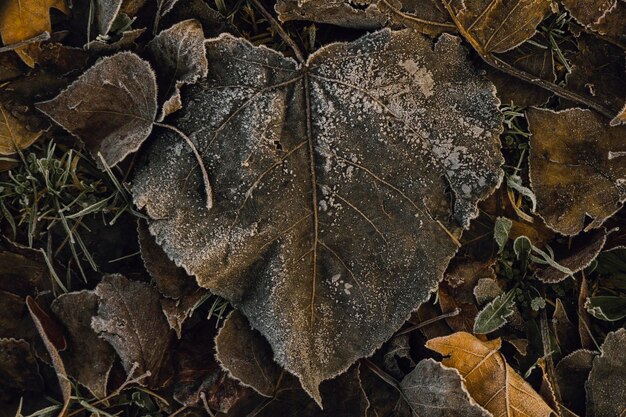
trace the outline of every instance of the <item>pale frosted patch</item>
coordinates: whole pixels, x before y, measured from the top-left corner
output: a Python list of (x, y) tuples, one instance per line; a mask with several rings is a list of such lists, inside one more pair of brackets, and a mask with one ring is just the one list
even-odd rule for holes
[(409, 73), (409, 74), (413, 76), (418, 85), (421, 92), (426, 98), (428, 98), (434, 95), (434, 80), (433, 75), (427, 68), (421, 67), (413, 60), (409, 59), (399, 64)]

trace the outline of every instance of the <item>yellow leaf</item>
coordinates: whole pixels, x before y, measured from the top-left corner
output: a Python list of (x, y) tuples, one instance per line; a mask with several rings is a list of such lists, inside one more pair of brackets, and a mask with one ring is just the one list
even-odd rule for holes
[(500, 339), (485, 342), (466, 332), (458, 332), (451, 335), (432, 339), (427, 342), (427, 347), (443, 355), (443, 365), (457, 369), (463, 378), (467, 389), (474, 400), (489, 411), (496, 417), (547, 417), (553, 414), (552, 410), (529, 384), (508, 365), (499, 350), (501, 345)]
[[(65, 13), (69, 11), (64, 0), (6, 0), (0, 8), (0, 33), (4, 44), (8, 45), (27, 40), (32, 38), (42, 33), (51, 31), (50, 8), (55, 8)], [(15, 50), (28, 65), (33, 65), (32, 58), (22, 50), (22, 47)]]
[(34, 132), (30, 131), (0, 103), (0, 155), (11, 155), (16, 153), (18, 149), (25, 149), (37, 140), (41, 135), (41, 131)]

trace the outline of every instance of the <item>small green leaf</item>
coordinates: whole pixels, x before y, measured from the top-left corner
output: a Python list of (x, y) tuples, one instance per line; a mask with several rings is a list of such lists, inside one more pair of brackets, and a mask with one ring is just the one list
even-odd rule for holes
[(531, 300), (531, 307), (533, 311), (538, 311), (546, 307), (546, 302), (544, 298), (542, 297), (536, 297)]
[(516, 287), (512, 289), (512, 290), (495, 298), (490, 302), (480, 311), (476, 317), (473, 330), (473, 333), (478, 334), (486, 334), (494, 331), (504, 326), (507, 322), (507, 318), (511, 316), (514, 312)]
[(585, 305), (586, 310), (593, 316), (598, 319), (606, 321), (617, 321), (626, 317), (626, 297), (618, 296), (596, 296), (587, 298)]
[(498, 253), (501, 253), (508, 240), (509, 235), (512, 225), (512, 221), (505, 217), (497, 217), (494, 227), (494, 239), (498, 245), (499, 249)]

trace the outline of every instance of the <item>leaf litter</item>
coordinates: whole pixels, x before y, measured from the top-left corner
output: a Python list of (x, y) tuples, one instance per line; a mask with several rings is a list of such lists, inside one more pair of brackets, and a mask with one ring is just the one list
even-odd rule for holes
[(29, 0), (0, 6), (0, 296), (0, 414), (202, 416), (373, 416), (514, 415), (602, 416), (623, 414), (624, 368), (619, 350), (626, 313), (623, 187), (624, 55), (623, 2), (598, 0), (582, 7), (570, 1), (475, 2), (394, 0), (258, 0), (98, 1), (73, 3)]

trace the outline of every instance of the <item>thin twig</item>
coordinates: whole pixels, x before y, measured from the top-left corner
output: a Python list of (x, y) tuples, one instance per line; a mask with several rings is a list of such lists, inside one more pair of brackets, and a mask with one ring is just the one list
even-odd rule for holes
[(251, 0), (252, 2), (260, 12), (274, 28), (287, 45), (292, 49), (298, 61), (302, 64), (305, 62), (304, 56), (301, 50), (296, 43), (290, 36), (282, 27), (278, 21), (268, 12), (259, 0)]
[(49, 40), (50, 38), (50, 32), (44, 32), (32, 38), (1, 47), (0, 48), (0, 53), (14, 50), (33, 43)]
[(456, 316), (460, 314), (460, 308), (456, 308), (452, 311), (424, 321), (415, 325), (409, 327), (403, 330), (396, 333), (397, 336), (409, 333), (413, 331), (434, 323), (443, 319), (452, 317)]
[(206, 197), (207, 198), (206, 205), (207, 209), (211, 209), (213, 205), (212, 189), (210, 183), (207, 171), (203, 161), (196, 147), (189, 137), (176, 127), (166, 124), (155, 122), (154, 121), (154, 125), (168, 129), (176, 133), (187, 142), (193, 152), (195, 157), (199, 164), (203, 179), (205, 187)]

